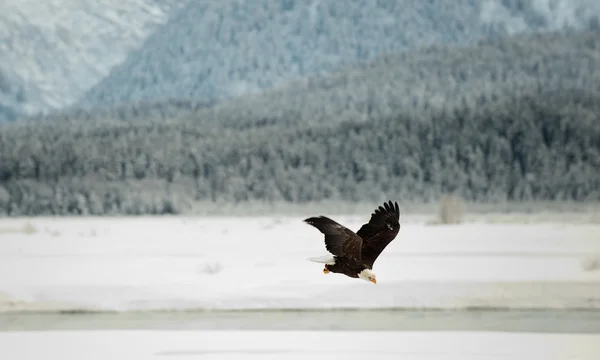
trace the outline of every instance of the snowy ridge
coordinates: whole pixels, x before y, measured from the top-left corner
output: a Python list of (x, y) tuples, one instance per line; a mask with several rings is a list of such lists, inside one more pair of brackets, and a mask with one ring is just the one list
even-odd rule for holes
[(494, 0), (479, 1), (454, 0), (451, 6), (444, 0), (416, 1), (411, 0), (383, 1), (358, 0), (344, 3), (334, 0), (279, 1), (256, 0), (252, 2), (224, 1), (192, 1), (159, 31), (150, 36), (145, 45), (132, 52), (128, 58), (82, 97), (79, 106), (110, 106), (129, 102), (163, 100), (167, 97), (182, 98), (224, 99), (233, 96), (255, 93), (285, 84), (292, 80), (308, 76), (328, 73), (357, 62), (371, 60), (383, 54), (410, 51), (431, 45), (468, 44), (484, 39), (539, 32), (595, 28), (600, 16), (600, 3), (595, 0), (537, 0), (513, 2)]
[[(142, 218), (106, 218), (6, 219), (0, 227), (0, 311), (185, 311), (280, 309), (541, 309), (600, 309), (600, 225), (570, 224), (466, 224), (458, 226), (430, 226), (404, 220), (399, 236), (376, 262), (377, 285), (335, 274), (323, 274), (322, 265), (307, 261), (308, 257), (325, 254), (321, 235), (301, 222), (301, 218), (204, 218), (184, 217)], [(354, 229), (362, 225), (363, 217), (331, 217)], [(24, 221), (30, 221), (27, 233), (18, 232)], [(588, 266), (595, 255), (599, 266)]]
[(177, 98), (218, 98), (250, 93), (281, 85), (294, 78), (330, 72), (343, 66), (373, 58), (381, 54), (415, 49), (434, 44), (468, 44), (486, 37), (494, 38), (530, 32), (598, 28), (600, 13), (600, 3), (594, 0), (535, 0), (514, 2), (457, 0), (450, 6), (443, 0), (425, 2), (407, 1), (354, 1), (343, 5), (331, 0), (282, 1), (256, 0), (250, 3), (235, 1), (143, 0), (54, 0), (50, 1), (4, 0), (0, 17), (0, 117), (0, 121), (38, 112), (45, 112), (74, 105), (114, 105), (122, 102), (157, 99), (166, 101), (165, 96)]
[[(6, 99), (1, 99), (0, 105), (14, 107), (28, 114), (62, 107), (73, 103), (82, 93), (108, 74), (111, 68), (125, 60), (129, 51), (138, 47), (154, 28), (166, 21), (171, 10), (183, 4), (185, 0), (58, 0), (48, 1), (20, 0), (3, 0), (0, 16), (0, 68), (13, 73), (5, 76), (23, 81), (22, 92), (0, 88), (0, 93), (15, 93), (13, 103)], [(16, 87), (19, 83), (6, 85)]]

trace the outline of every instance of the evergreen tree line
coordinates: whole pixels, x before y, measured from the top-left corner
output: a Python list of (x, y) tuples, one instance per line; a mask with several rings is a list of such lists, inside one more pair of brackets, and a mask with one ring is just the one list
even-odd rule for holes
[[(463, 48), (464, 58), (452, 58), (448, 53), (459, 54), (458, 49), (430, 49), (431, 61), (407, 70), (409, 55), (387, 57), (357, 69), (261, 95), (221, 103), (210, 107), (195, 107), (165, 119), (158, 116), (120, 118), (115, 116), (86, 121), (67, 116), (16, 122), (0, 126), (0, 213), (11, 215), (74, 214), (115, 214), (176, 213), (188, 211), (195, 201), (270, 201), (307, 202), (323, 200), (380, 201), (392, 197), (407, 201), (428, 201), (446, 193), (456, 193), (471, 201), (520, 200), (600, 200), (600, 139), (599, 38), (588, 34), (538, 37), (527, 47), (524, 39), (480, 45), (481, 52)], [(394, 85), (406, 99), (396, 104), (387, 78), (412, 72), (414, 80)], [(301, 106), (292, 99), (309, 100)], [(471, 88), (481, 76), (479, 87)], [(485, 58), (491, 50), (498, 54)], [(342, 110), (337, 117), (333, 109)]]

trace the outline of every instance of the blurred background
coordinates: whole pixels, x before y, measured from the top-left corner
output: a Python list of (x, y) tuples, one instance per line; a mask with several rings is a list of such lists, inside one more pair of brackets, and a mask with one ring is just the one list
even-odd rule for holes
[[(596, 0), (117, 0), (0, 0), (0, 330), (6, 335), (18, 330), (175, 329), (458, 331), (600, 333), (600, 279), (600, 2)], [(323, 272), (305, 258), (326, 254), (322, 234), (302, 223), (304, 217), (327, 215), (355, 231), (368, 220), (372, 211), (388, 199), (400, 203), (402, 230), (375, 265), (378, 285)]]

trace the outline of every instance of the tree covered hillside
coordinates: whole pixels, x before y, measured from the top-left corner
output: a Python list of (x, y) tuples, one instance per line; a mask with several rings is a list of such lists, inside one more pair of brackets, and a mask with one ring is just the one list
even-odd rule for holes
[(543, 91), (573, 89), (595, 92), (600, 89), (598, 66), (600, 60), (597, 37), (600, 33), (595, 30), (582, 33), (556, 33), (516, 36), (495, 41), (485, 41), (469, 47), (455, 46), (436, 46), (409, 53), (387, 55), (366, 63), (360, 63), (323, 77), (316, 76), (290, 82), (284, 86), (257, 94), (241, 96), (219, 102), (189, 100), (136, 102), (108, 108), (66, 110), (48, 115), (29, 118), (22, 120), (44, 122), (117, 120), (136, 123), (142, 121), (172, 119), (186, 119), (207, 127), (222, 126), (239, 129), (285, 123), (328, 124), (350, 120), (362, 121), (404, 113), (418, 118), (422, 113), (437, 110), (449, 112), (456, 108), (473, 107)]
[(26, 99), (25, 92), (25, 87), (22, 81), (8, 71), (4, 70), (0, 67), (0, 123), (11, 120), (17, 117)]
[[(56, 214), (165, 213), (186, 211), (194, 200), (280, 200), (300, 203), (323, 199), (380, 201), (389, 197), (418, 201), (434, 199), (441, 194), (455, 192), (472, 201), (515, 200), (600, 200), (600, 36), (595, 32), (564, 35), (540, 35), (468, 47), (432, 48), (413, 55), (390, 56), (322, 79), (308, 80), (304, 86), (283, 89), (278, 96), (289, 101), (272, 102), (277, 92), (230, 102), (228, 107), (193, 108), (167, 120), (151, 116), (125, 121), (116, 118), (83, 121), (74, 117), (47, 118), (2, 125), (0, 133), (0, 211), (10, 215)], [(314, 115), (301, 112), (292, 99), (312, 99), (303, 103)]]
[(470, 44), (481, 39), (496, 39), (502, 37), (541, 31), (596, 28), (600, 14), (600, 2), (593, 0), (521, 0), (517, 1), (495, 0), (478, 1), (468, 0), (432, 0), (426, 1), (404, 0), (262, 0), (244, 1), (221, 0), (217, 1), (191, 1), (165, 25), (146, 40), (145, 44), (86, 94), (78, 106), (101, 106), (135, 102), (188, 98), (219, 99), (259, 92), (297, 78), (327, 73), (360, 61), (371, 60), (382, 54), (401, 51), (412, 51), (429, 45)]

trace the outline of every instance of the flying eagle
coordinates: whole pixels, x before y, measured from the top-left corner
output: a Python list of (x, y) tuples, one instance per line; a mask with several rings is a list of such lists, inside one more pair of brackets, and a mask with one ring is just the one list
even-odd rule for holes
[(324, 240), (326, 249), (334, 256), (309, 258), (309, 260), (325, 264), (323, 271), (326, 274), (330, 272), (343, 274), (353, 278), (359, 278), (376, 284), (376, 276), (371, 270), (376, 259), (390, 242), (394, 240), (400, 230), (399, 217), (400, 213), (397, 202), (388, 201), (374, 210), (368, 223), (364, 224), (356, 233), (342, 225), (327, 217), (323, 216), (307, 218), (303, 221), (313, 226), (325, 235)]

